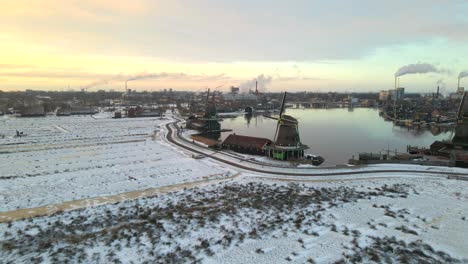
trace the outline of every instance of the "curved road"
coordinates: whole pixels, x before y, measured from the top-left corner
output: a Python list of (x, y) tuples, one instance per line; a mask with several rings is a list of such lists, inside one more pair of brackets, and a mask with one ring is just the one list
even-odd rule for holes
[[(189, 146), (180, 143), (173, 139), (173, 133), (174, 131), (171, 127), (171, 125), (175, 125), (177, 131), (178, 132), (174, 134), (179, 138), (179, 134), (180, 130), (176, 125), (177, 121), (171, 123), (165, 124), (168, 131), (166, 137), (169, 142), (183, 149), (199, 154), (209, 157), (215, 160), (229, 165), (238, 168), (249, 171), (260, 173), (270, 174), (274, 175), (291, 176), (332, 176), (349, 175), (366, 174), (389, 173), (407, 173), (430, 174), (457, 175), (462, 176), (468, 176), (468, 173), (464, 173), (450, 172), (434, 170), (429, 171), (417, 170), (386, 169), (378, 170), (362, 170), (346, 171), (340, 172), (335, 169), (334, 168), (335, 172), (321, 173), (312, 172), (308, 173), (283, 172), (268, 170), (261, 169), (245, 166), (238, 163), (215, 156), (207, 154)], [(310, 170), (314, 170), (312, 167)]]

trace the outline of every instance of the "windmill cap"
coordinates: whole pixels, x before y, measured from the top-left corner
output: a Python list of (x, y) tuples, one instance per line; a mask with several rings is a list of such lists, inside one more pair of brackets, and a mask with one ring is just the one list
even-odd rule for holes
[(298, 122), (297, 119), (294, 118), (288, 115), (282, 115), (281, 118), (283, 121), (287, 121), (289, 122), (296, 123)]

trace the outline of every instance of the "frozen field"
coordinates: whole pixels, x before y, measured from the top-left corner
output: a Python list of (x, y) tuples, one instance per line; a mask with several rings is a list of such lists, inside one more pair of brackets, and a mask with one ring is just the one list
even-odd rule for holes
[[(7, 211), (20, 208), (26, 208), (58, 203), (66, 201), (113, 194), (168, 185), (222, 175), (227, 172), (206, 161), (195, 160), (174, 150), (162, 141), (159, 129), (168, 119), (151, 118), (135, 119), (117, 119), (103, 118), (95, 119), (89, 116), (68, 117), (22, 118), (1, 117), (0, 133), (6, 136), (0, 139), (0, 211)], [(15, 137), (15, 130), (23, 132), (27, 136)]]
[(62, 213), (51, 216), (0, 224), (1, 258), (6, 262), (45, 262), (100, 263), (106, 262), (167, 263), (204, 262), (209, 263), (346, 263), (352, 262), (399, 263), (466, 263), (468, 259), (466, 237), (468, 230), (468, 187), (459, 181), (433, 178), (384, 179), (352, 182), (291, 184), (269, 180), (251, 182), (250, 177), (242, 177), (237, 179), (201, 188), (194, 188), (157, 196)]
[[(448, 180), (444, 173), (427, 174), (391, 172), (376, 174), (310, 177), (271, 175), (240, 172), (208, 159), (195, 159), (163, 140), (164, 126), (171, 118), (112, 119), (102, 114), (98, 116), (27, 118), (0, 117), (0, 213), (13, 212), (17, 209), (32, 208), (89, 198), (104, 197), (110, 203), (98, 206), (77, 206), (75, 210), (22, 220), (0, 223), (0, 263), (32, 262), (73, 263), (180, 263), (193, 262), (216, 263), (351, 263), (355, 262), (396, 263), (468, 263), (468, 244), (465, 239), (468, 232), (468, 181)], [(369, 170), (395, 168), (428, 171), (467, 172), (463, 169), (413, 166), (381, 165), (363, 168)], [(130, 201), (119, 193), (155, 189)], [(23, 132), (27, 136), (15, 138), (16, 130)]]

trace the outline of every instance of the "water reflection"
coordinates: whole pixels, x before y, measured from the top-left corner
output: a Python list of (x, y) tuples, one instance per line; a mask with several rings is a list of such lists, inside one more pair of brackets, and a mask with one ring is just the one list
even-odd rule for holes
[[(285, 113), (298, 119), (301, 141), (311, 147), (307, 152), (320, 155), (326, 159), (324, 165), (333, 165), (346, 163), (348, 159), (360, 152), (371, 152), (378, 153), (388, 148), (405, 152), (407, 145), (427, 147), (435, 140), (449, 139), (452, 131), (438, 128), (417, 130), (394, 126), (392, 122), (387, 122), (378, 114), (378, 110), (366, 108), (355, 108), (351, 111), (347, 109), (287, 109)], [(222, 128), (231, 129), (237, 134), (269, 138), (273, 139), (276, 127), (276, 121), (259, 115), (243, 115), (233, 118), (223, 118)], [(223, 140), (229, 133), (222, 133)]]
[(244, 117), (246, 121), (247, 125), (248, 128), (250, 125), (250, 123), (253, 117), (253, 114), (249, 113), (251, 114), (245, 114)]

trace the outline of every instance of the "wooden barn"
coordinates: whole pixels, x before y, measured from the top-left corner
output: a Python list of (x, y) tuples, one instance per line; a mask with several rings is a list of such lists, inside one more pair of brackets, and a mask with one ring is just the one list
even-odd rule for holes
[(222, 144), (222, 148), (235, 151), (241, 153), (257, 155), (265, 155), (264, 148), (272, 143), (270, 139), (254, 137), (231, 134), (224, 140)]

